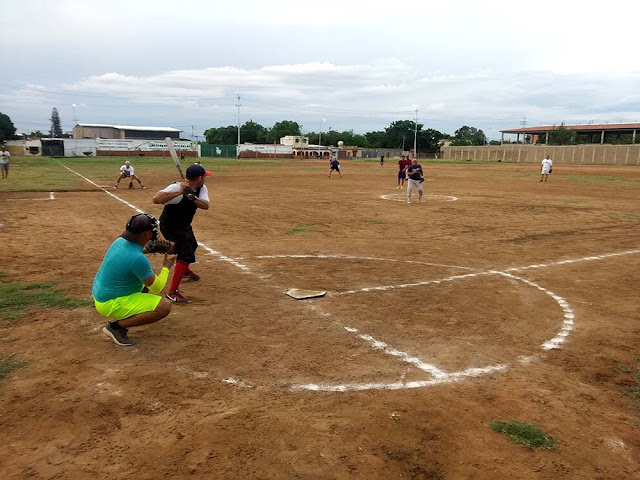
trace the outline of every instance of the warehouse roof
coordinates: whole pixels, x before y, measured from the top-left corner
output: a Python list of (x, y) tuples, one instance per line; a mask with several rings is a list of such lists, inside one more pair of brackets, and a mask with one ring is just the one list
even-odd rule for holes
[(181, 130), (171, 127), (154, 127), (134, 126), (114, 125), (100, 124), (96, 124), (80, 123), (76, 126), (86, 127), (109, 128), (113, 128), (121, 130), (153, 131), (174, 132), (181, 132)]
[[(617, 124), (597, 124), (575, 125), (563, 125), (564, 128), (568, 130), (589, 131), (597, 130), (598, 131), (603, 131), (640, 130), (640, 123), (621, 123)], [(538, 133), (551, 131), (558, 128), (561, 125), (554, 125), (548, 126), (538, 126), (504, 130), (499, 131), (503, 133)]]

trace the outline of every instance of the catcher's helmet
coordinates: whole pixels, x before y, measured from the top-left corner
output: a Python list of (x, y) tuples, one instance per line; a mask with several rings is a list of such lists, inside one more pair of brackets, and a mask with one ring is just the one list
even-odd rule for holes
[(134, 215), (130, 218), (126, 225), (126, 231), (138, 234), (147, 231), (152, 231), (153, 235), (152, 240), (156, 239), (158, 235), (158, 222), (154, 215), (146, 213), (142, 213)]

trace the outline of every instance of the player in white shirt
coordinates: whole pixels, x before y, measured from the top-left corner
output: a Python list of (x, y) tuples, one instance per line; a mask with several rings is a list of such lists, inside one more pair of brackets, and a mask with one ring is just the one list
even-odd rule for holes
[(115, 184), (114, 188), (118, 188), (120, 181), (124, 178), (130, 178), (129, 188), (133, 188), (133, 180), (135, 180), (139, 183), (141, 188), (145, 188), (145, 187), (140, 180), (134, 173), (134, 168), (131, 166), (130, 161), (127, 160), (124, 165), (120, 166), (120, 174)]
[(548, 175), (552, 170), (552, 163), (553, 163), (548, 154), (545, 156), (547, 157), (542, 160), (541, 167), (542, 165), (541, 177), (540, 182), (547, 181)]
[(9, 166), (10, 158), (10, 153), (6, 149), (4, 145), (2, 145), (0, 151), (0, 169), (2, 173), (2, 177), (3, 179), (8, 177)]

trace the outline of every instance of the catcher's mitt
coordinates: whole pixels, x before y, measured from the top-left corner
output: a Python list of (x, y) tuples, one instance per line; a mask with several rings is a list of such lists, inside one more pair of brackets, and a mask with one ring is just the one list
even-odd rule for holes
[(164, 254), (174, 254), (175, 248), (175, 244), (167, 240), (158, 238), (159, 239), (149, 241), (143, 248), (143, 254), (153, 254), (157, 253)]
[(552, 173), (552, 168), (550, 168), (549, 171), (549, 173)]
[(421, 183), (425, 181), (425, 178), (423, 177), (421, 177), (420, 180)]

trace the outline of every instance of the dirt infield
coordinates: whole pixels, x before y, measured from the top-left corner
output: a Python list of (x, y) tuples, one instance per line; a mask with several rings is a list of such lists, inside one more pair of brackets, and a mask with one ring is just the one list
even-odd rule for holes
[[(226, 166), (207, 180), (213, 208), (196, 213), (194, 230), (201, 244), (194, 270), (203, 277), (199, 283), (184, 281), (182, 289), (195, 303), (176, 307), (163, 322), (129, 331), (138, 344), (132, 348), (117, 347), (99, 331), (105, 323), (93, 308), (45, 311), (13, 323), (2, 323), (0, 350), (31, 362), (0, 385), (0, 477), (9, 478), (401, 479), (640, 479), (640, 406), (622, 390), (636, 385), (633, 374), (640, 366), (640, 168), (631, 167), (562, 166), (541, 184), (537, 167), (508, 164), (482, 165), (426, 164), (426, 202), (407, 205), (396, 186), (395, 165), (342, 161), (343, 178), (327, 178), (328, 162), (285, 161)], [(92, 280), (105, 252), (136, 208), (159, 215), (161, 209), (151, 203), (153, 193), (175, 179), (175, 169), (137, 170), (148, 189), (99, 190), (95, 185), (112, 185), (108, 176), (96, 176), (90, 167), (69, 165), (86, 191), (46, 192), (0, 192), (1, 269), (12, 279), (31, 281), (59, 280), (64, 293), (89, 299)], [(556, 450), (530, 450), (489, 429), (490, 421), (511, 419), (535, 423), (558, 441)], [(328, 290), (327, 296), (297, 302), (283, 293), (290, 288)], [(162, 265), (160, 256), (150, 258), (155, 269)]]

